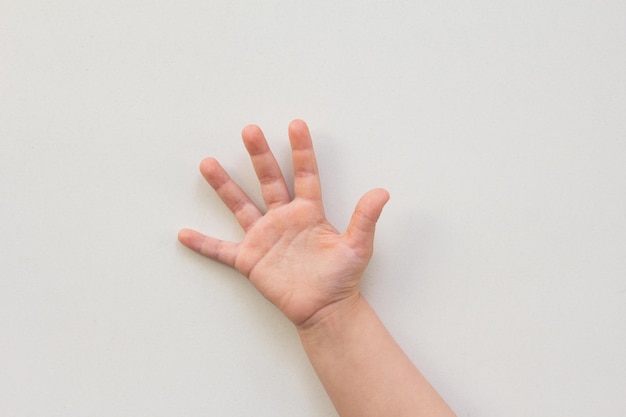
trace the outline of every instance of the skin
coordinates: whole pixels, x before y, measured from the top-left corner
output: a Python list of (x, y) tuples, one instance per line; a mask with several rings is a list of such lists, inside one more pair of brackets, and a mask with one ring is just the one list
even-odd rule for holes
[(234, 215), (246, 234), (241, 242), (226, 242), (189, 229), (180, 230), (178, 237), (182, 244), (203, 255), (233, 267), (241, 273), (295, 325), (306, 353), (340, 416), (451, 416), (455, 415), (396, 343), (359, 290), (359, 281), (372, 255), (375, 225), (390, 195), (384, 189), (375, 189), (368, 192), (358, 202), (346, 231), (340, 234), (325, 218), (318, 170), (309, 129), (303, 120), (293, 120), (288, 128), (294, 171), (294, 198), (290, 196), (285, 180), (260, 128), (251, 124), (243, 129), (242, 137), (260, 183), (266, 210), (264, 214), (228, 175), (215, 159), (207, 158), (200, 165), (200, 172)]

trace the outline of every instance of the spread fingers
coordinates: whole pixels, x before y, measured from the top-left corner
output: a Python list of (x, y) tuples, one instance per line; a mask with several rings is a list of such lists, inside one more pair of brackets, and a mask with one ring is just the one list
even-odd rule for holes
[(200, 233), (190, 229), (181, 229), (178, 234), (178, 238), (181, 243), (191, 249), (209, 258), (216, 260), (232, 267), (234, 266), (237, 255), (237, 246), (235, 243), (223, 241), (221, 240), (206, 236)]
[(260, 211), (250, 199), (246, 193), (234, 182), (218, 162), (212, 158), (206, 158), (201, 162), (200, 169), (203, 176), (230, 210), (232, 211), (241, 227), (246, 231), (263, 215)]
[(289, 135), (292, 151), (292, 155), (294, 171), (294, 186), (295, 196), (307, 199), (321, 202), (321, 187), (317, 164), (310, 134), (307, 126), (304, 121), (298, 120), (293, 120), (289, 126)]
[(279, 166), (267, 143), (267, 142), (260, 128), (254, 125), (249, 125), (244, 128), (242, 132), (242, 137), (246, 148), (250, 156), (255, 171), (260, 183), (263, 197), (268, 210), (274, 207), (289, 203), (291, 200), (287, 186)]

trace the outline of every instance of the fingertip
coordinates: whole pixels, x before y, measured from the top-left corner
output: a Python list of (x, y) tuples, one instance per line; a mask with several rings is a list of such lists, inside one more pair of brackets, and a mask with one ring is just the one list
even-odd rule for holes
[(305, 121), (300, 119), (295, 119), (290, 122), (289, 127), (288, 129), (290, 134), (297, 134), (308, 133), (308, 127)]
[(191, 230), (184, 228), (178, 231), (177, 235), (178, 241), (186, 246), (186, 242), (188, 242), (190, 237), (191, 231)]
[(178, 231), (178, 239), (180, 243), (196, 252), (200, 252), (204, 236), (196, 231), (191, 229), (184, 228)]
[(207, 157), (200, 162), (199, 169), (201, 173), (205, 176), (211, 176), (219, 169), (220, 165), (218, 161), (215, 158), (211, 157)]
[(390, 199), (390, 194), (386, 189), (382, 188), (376, 188), (367, 192), (363, 197), (363, 202), (368, 201), (367, 206), (371, 205), (377, 208), (376, 211), (382, 211), (382, 209)]
[(377, 188), (371, 191), (375, 193), (376, 193), (382, 202), (383, 200), (383, 204), (386, 204), (390, 199), (390, 194), (386, 189), (382, 188)]
[(248, 124), (242, 129), (241, 134), (244, 139), (248, 137), (258, 135), (258, 133), (262, 133), (260, 127), (254, 124)]
[(289, 124), (288, 133), (292, 149), (295, 150), (303, 150), (308, 149), (312, 147), (312, 141), (311, 137), (310, 132), (307, 125), (304, 121), (299, 119), (295, 119)]
[(268, 146), (263, 133), (261, 129), (256, 125), (248, 125), (242, 129), (242, 136), (243, 142), (249, 154), (254, 155), (267, 151)]

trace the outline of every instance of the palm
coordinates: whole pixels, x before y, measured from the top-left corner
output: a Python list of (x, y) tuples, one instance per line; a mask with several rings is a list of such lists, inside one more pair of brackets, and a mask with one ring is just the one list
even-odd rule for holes
[(249, 278), (255, 287), (294, 323), (301, 324), (322, 308), (358, 293), (359, 279), (371, 256), (374, 225), (388, 197), (384, 190), (375, 190), (365, 195), (358, 204), (347, 232), (341, 234), (325, 219), (316, 163), (307, 127), (303, 122), (293, 121), (289, 130), (293, 154), (295, 178), (294, 185), (296, 197), (291, 199), (279, 168), (260, 130), (253, 126), (244, 129), (243, 138), (260, 181), (268, 213), (262, 214), (248, 197), (232, 180), (214, 159), (205, 159), (200, 167), (203, 175), (234, 214), (247, 234), (240, 243), (225, 242), (190, 230), (182, 230), (178, 237), (183, 244), (204, 255), (232, 266)]
[(270, 211), (251, 228), (240, 245), (240, 252), (234, 266), (251, 280), (257, 289), (276, 305), (295, 323), (302, 323), (317, 311), (329, 304), (351, 295), (357, 287), (360, 273), (364, 268), (368, 259), (358, 255), (346, 244), (345, 240), (309, 203), (295, 200), (288, 205)]

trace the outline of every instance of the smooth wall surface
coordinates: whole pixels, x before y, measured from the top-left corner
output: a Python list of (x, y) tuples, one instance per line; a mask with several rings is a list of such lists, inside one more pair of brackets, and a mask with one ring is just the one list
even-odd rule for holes
[(623, 416), (626, 406), (626, 3), (622, 1), (263, 1), (0, 1), (0, 416), (336, 416), (308, 362), (292, 326), (237, 273), (184, 249), (175, 239), (178, 228), (191, 227), (233, 241), (243, 236), (236, 223), (196, 170), (201, 158), (214, 155), (259, 202), (258, 186), (238, 133), (245, 124), (256, 123), (263, 127), (286, 173), (290, 177), (287, 123), (295, 117), (307, 120), (315, 139), (328, 218), (342, 230), (360, 194), (374, 187), (387, 187), (392, 197), (378, 224), (375, 253), (362, 289), (404, 349), (461, 416)]

